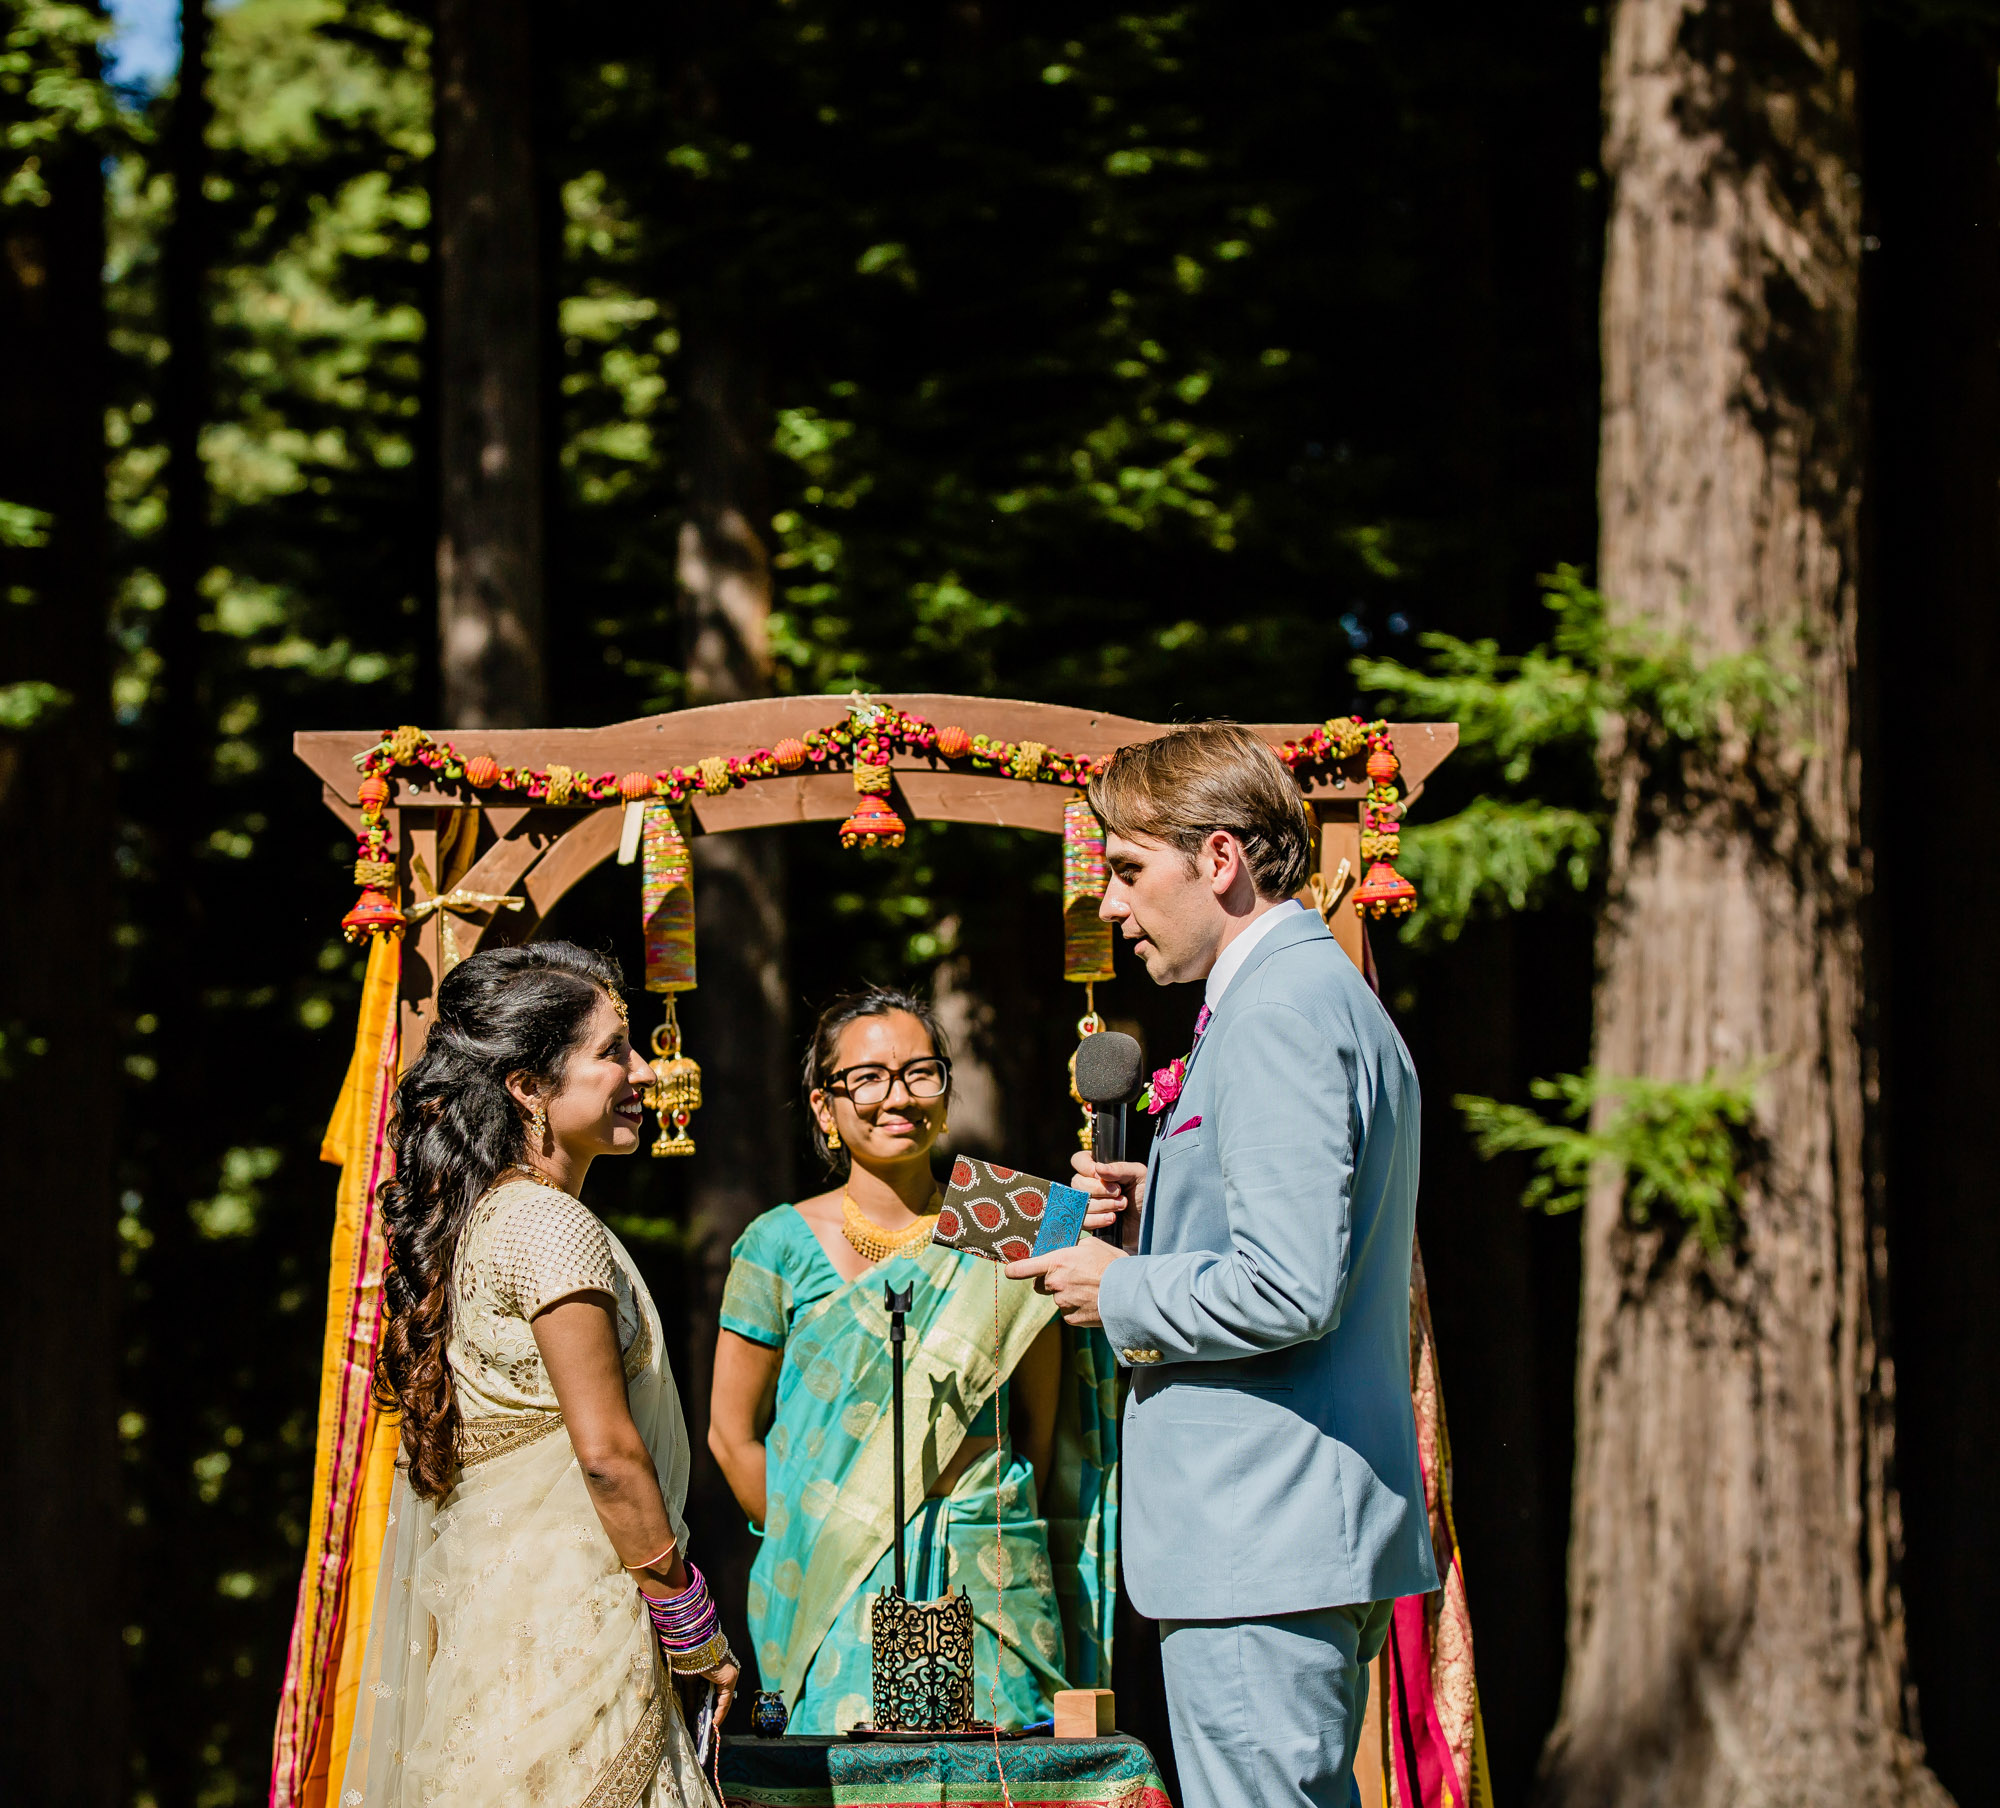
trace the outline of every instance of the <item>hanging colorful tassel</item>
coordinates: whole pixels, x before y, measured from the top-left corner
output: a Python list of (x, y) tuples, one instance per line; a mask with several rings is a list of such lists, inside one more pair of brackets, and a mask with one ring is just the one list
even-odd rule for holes
[(640, 840), (646, 990), (667, 995), (665, 1020), (652, 1036), (654, 1078), (645, 1100), (658, 1116), (659, 1136), (651, 1151), (655, 1157), (692, 1155), (696, 1147), (688, 1132), (689, 1118), (702, 1102), (699, 1064), (684, 1054), (673, 995), (696, 986), (696, 942), (692, 860), (671, 805), (654, 798), (643, 805)]
[(644, 804), (641, 828), (642, 887), (642, 922), (645, 952), (645, 989), (669, 994), (696, 986), (695, 911), (691, 857), (670, 805), (656, 798)]
[(1113, 978), (1112, 927), (1097, 914), (1108, 884), (1104, 832), (1085, 797), (1076, 797), (1065, 803), (1063, 835), (1064, 978), (1078, 983)]
[(1361, 856), (1373, 862), (1353, 898), (1357, 914), (1376, 917), (1408, 915), (1416, 907), (1417, 889), (1394, 868), (1392, 861), (1401, 853), (1399, 832), (1402, 809), (1397, 781), (1401, 765), (1384, 723), (1367, 730), (1367, 743), (1371, 750), (1365, 767), (1371, 787), (1360, 809)]

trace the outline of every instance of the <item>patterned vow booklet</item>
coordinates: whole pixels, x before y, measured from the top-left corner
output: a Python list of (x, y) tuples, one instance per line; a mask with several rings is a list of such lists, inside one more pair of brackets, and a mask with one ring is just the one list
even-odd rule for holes
[(963, 1156), (956, 1159), (933, 1239), (935, 1244), (999, 1262), (1011, 1262), (1073, 1246), (1081, 1239), (1088, 1196), (1075, 1188), (1028, 1175), (1004, 1166)]

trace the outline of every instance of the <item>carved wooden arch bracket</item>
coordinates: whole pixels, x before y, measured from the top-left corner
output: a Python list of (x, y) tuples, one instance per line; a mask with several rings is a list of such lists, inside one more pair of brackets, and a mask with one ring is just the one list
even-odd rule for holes
[[(659, 771), (719, 754), (741, 754), (823, 726), (842, 713), (842, 698), (812, 695), (712, 705), (594, 729), (433, 731), (467, 754), (490, 753), (504, 766), (542, 768), (559, 763), (587, 772)], [(493, 805), (483, 811), (492, 842), (456, 881), (466, 891), (523, 896), (521, 910), (457, 919), (454, 932), (462, 955), (487, 938), (512, 942), (530, 938), (566, 891), (617, 850), (622, 806)], [(871, 699), (941, 725), (953, 723), (1009, 741), (1030, 740), (1093, 757), (1163, 734), (1171, 726), (1065, 706), (945, 694), (881, 694)], [(906, 819), (964, 822), (1060, 833), (1067, 787), (939, 768), (923, 756), (893, 757), (896, 808)], [(847, 770), (785, 774), (691, 802), (697, 834), (844, 818), (853, 810), (855, 792)], [(404, 905), (429, 892), (411, 870), (418, 859), (436, 882), (447, 882), (438, 855), (439, 830), (467, 801), (457, 788), (435, 787), (398, 772), (390, 814)], [(325, 804), (352, 830), (359, 821), (357, 756), (380, 741), (379, 731), (314, 731), (295, 735), (295, 754), (322, 779)], [(402, 988), (403, 1059), (412, 1060), (428, 1030), (438, 964), (439, 918), (434, 912), (406, 935)], [(1305, 789), (1324, 826), (1320, 859), (1330, 878), (1342, 859), (1359, 875), (1358, 807), (1366, 786), (1357, 759), (1341, 784), (1321, 778)], [(1458, 741), (1455, 724), (1391, 724), (1405, 795), (1412, 799)], [(1342, 911), (1333, 919), (1337, 936), (1358, 964), (1364, 959), (1360, 920)], [(1249, 724), (1272, 745), (1304, 737), (1318, 723)]]

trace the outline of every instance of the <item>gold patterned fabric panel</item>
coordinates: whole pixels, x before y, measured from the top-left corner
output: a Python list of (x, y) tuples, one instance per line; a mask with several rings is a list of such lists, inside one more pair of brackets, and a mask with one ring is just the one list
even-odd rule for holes
[(461, 1423), (458, 1440), (459, 1463), (463, 1470), (527, 1446), (563, 1429), (565, 1422), (560, 1412), (537, 1414), (512, 1415)]
[(531, 1327), (532, 1315), (550, 1302), (578, 1292), (610, 1293), (614, 1301), (625, 1376), (629, 1381), (649, 1367), (655, 1353), (648, 1318), (637, 1303), (644, 1287), (620, 1247), (582, 1201), (551, 1187), (519, 1178), (495, 1187), (473, 1210), (455, 1256), (453, 1328), (449, 1356), (466, 1419), (558, 1409)]
[(655, 1780), (667, 1741), (666, 1709), (663, 1688), (656, 1693), (622, 1749), (600, 1774), (579, 1808), (634, 1808)]

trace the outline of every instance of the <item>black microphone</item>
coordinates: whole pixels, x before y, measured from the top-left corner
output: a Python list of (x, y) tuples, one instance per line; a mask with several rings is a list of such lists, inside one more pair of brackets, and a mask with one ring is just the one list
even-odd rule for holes
[[(1121, 1032), (1100, 1030), (1082, 1039), (1074, 1059), (1075, 1090), (1092, 1111), (1092, 1157), (1099, 1163), (1125, 1160), (1126, 1105), (1140, 1089), (1143, 1063), (1140, 1046), (1134, 1038)], [(1108, 1241), (1119, 1241), (1120, 1233), (1116, 1225), (1101, 1228), (1096, 1234)]]

